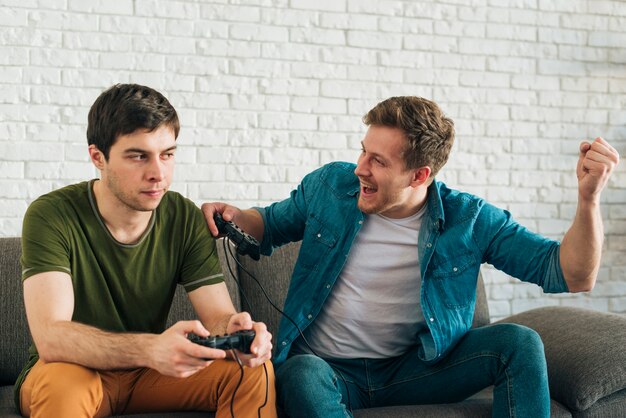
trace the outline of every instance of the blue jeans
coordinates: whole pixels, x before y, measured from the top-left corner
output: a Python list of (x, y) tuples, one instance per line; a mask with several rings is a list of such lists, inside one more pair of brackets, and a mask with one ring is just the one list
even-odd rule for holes
[(276, 379), (279, 404), (290, 418), (302, 417), (337, 418), (352, 417), (351, 410), (385, 406), (448, 403), (459, 402), (489, 386), (494, 385), (493, 417), (549, 417), (550, 400), (543, 343), (536, 332), (526, 327), (514, 324), (495, 324), (470, 330), (444, 359), (433, 365), (426, 364), (418, 358), (418, 346), (401, 356), (387, 359), (324, 359), (306, 354), (290, 356), (277, 370)]

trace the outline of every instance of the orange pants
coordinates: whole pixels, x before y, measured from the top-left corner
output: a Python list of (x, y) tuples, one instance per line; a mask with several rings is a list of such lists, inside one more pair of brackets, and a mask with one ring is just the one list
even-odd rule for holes
[[(25, 416), (38, 417), (103, 417), (115, 414), (129, 414), (145, 412), (159, 412), (193, 410), (204, 411), (216, 411), (216, 418), (231, 417), (231, 401), (241, 375), (237, 362), (226, 360), (216, 360), (206, 368), (187, 378), (175, 378), (162, 375), (151, 369), (144, 368), (119, 371), (102, 371), (90, 369), (76, 364), (56, 362), (48, 363), (39, 360), (26, 377), (20, 391), (21, 414)], [(275, 403), (274, 374), (272, 364), (266, 361), (267, 379), (263, 367), (250, 368), (244, 367), (244, 377), (236, 392), (233, 404), (234, 418), (259, 417), (258, 408), (265, 404), (259, 415), (264, 418), (273, 418), (277, 416)]]

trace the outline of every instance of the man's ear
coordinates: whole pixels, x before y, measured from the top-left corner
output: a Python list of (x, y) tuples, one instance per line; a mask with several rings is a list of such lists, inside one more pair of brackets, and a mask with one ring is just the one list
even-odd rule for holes
[(104, 154), (93, 144), (89, 146), (88, 150), (90, 158), (92, 162), (99, 170), (104, 170), (105, 160)]
[(413, 177), (411, 182), (411, 186), (416, 187), (427, 183), (430, 177), (432, 171), (429, 166), (425, 166), (413, 170)]

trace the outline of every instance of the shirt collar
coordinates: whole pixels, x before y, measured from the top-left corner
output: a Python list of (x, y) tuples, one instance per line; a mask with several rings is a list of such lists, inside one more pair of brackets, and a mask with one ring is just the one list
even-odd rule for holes
[(438, 229), (443, 229), (445, 224), (445, 216), (441, 197), (440, 192), (441, 183), (435, 180), (433, 180), (427, 191), (428, 195), (427, 199), (428, 201), (428, 210), (427, 215), (433, 222), (433, 224), (435, 220), (438, 224)]
[(347, 195), (350, 196), (357, 196), (360, 191), (360, 183), (358, 180), (358, 176), (357, 178), (357, 182), (355, 186), (353, 188), (349, 188), (347, 191)]

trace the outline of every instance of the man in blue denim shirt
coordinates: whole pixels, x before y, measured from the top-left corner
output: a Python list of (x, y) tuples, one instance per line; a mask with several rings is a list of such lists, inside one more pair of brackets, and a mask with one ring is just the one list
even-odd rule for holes
[(261, 241), (261, 252), (266, 255), (287, 242), (303, 241), (283, 311), (294, 321), (281, 320), (274, 359), (280, 403), (290, 417), (346, 417), (355, 409), (392, 405), (455, 402), (466, 398), (488, 386), (494, 385), (494, 416), (548, 417), (550, 401), (542, 342), (533, 330), (514, 324), (501, 324), (472, 329), (477, 277), (481, 263), (489, 263), (515, 277), (541, 286), (546, 293), (588, 291), (594, 286), (604, 237), (598, 198), (620, 156), (603, 138), (581, 144), (578, 166), (579, 198), (575, 220), (561, 243), (541, 237), (515, 222), (507, 211), (501, 210), (470, 194), (455, 191), (434, 180), (435, 175), (446, 162), (454, 139), (454, 126), (435, 103), (418, 97), (394, 97), (380, 103), (363, 117), (368, 127), (357, 164), (333, 162), (307, 175), (289, 198), (266, 207), (243, 210), (219, 202), (202, 205), (211, 231), (217, 235), (213, 214), (218, 211)]

